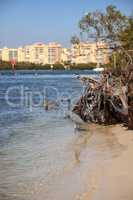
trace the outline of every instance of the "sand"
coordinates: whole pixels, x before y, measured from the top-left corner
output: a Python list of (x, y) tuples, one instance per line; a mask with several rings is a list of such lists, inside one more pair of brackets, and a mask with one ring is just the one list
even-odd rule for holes
[[(93, 170), (89, 171), (87, 175), (88, 187), (85, 192), (79, 195), (76, 199), (79, 200), (133, 200), (133, 131), (129, 131), (125, 128), (120, 125), (113, 126), (107, 127), (98, 127), (92, 124), (89, 131), (97, 133), (95, 137), (101, 138), (101, 135), (104, 134), (105, 143), (100, 143), (100, 139), (98, 145), (95, 145), (94, 142), (95, 139), (93, 137), (93, 142), (94, 148), (102, 154), (100, 156), (96, 156), (99, 158), (95, 164), (93, 162)], [(98, 144), (98, 139), (97, 142)]]

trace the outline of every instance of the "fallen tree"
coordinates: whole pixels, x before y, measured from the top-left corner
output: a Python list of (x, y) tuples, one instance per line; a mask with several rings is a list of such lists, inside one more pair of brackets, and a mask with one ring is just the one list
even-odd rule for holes
[(84, 121), (108, 125), (111, 124), (122, 123), (127, 124), (128, 128), (133, 129), (133, 65), (130, 65), (126, 71), (121, 71), (105, 70), (101, 75), (100, 80), (96, 80), (96, 79), (89, 77), (79, 78), (82, 82), (86, 84), (86, 88), (84, 93), (73, 109), (73, 112), (79, 115)]

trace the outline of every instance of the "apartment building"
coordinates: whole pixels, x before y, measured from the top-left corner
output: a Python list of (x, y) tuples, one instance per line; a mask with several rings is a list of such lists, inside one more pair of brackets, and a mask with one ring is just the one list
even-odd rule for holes
[(107, 44), (106, 44), (102, 42), (95, 43), (91, 43), (85, 42), (87, 43), (80, 42), (82, 43), (72, 45), (71, 51), (72, 59), (71, 58), (72, 63), (78, 64), (83, 63), (81, 64), (94, 63), (104, 64), (108, 63), (109, 59), (109, 52)]
[(23, 47), (19, 47), (18, 50), (18, 62), (25, 62), (25, 49)]
[(48, 50), (47, 45), (46, 45), (42, 43), (36, 43), (32, 45), (27, 45), (23, 47), (18, 48), (18, 62), (28, 62), (38, 64), (47, 64), (48, 62)]
[(47, 64), (64, 63), (69, 62), (77, 64), (83, 64), (92, 63), (105, 64), (109, 62), (109, 49), (107, 44), (103, 42), (93, 43), (86, 42), (72, 45), (71, 49), (66, 48), (62, 48), (62, 46), (58, 43), (53, 42), (55, 43), (49, 43), (48, 45), (41, 43), (36, 43), (31, 45), (27, 45), (22, 47), (16, 48), (9, 48), (5, 47), (2, 49), (0, 49), (0, 59), (4, 61), (8, 61), (15, 60), (18, 62), (26, 62), (38, 64)]
[(16, 60), (18, 62), (27, 62), (39, 64), (47, 64), (48, 62), (48, 50), (47, 45), (41, 43), (37, 43), (32, 45), (27, 45), (23, 47), (20, 47), (16, 49), (4, 47), (0, 52), (0, 57), (3, 61), (7, 61)]
[(110, 52), (108, 44), (104, 42), (99, 42), (96, 46), (96, 51), (97, 63), (104, 64), (110, 63), (109, 62), (109, 58)]
[(59, 63), (61, 62), (61, 58), (62, 48), (60, 44), (56, 43), (49, 43), (48, 46), (48, 64), (52, 64)]
[[(48, 49), (47, 45), (46, 45), (42, 43), (36, 43), (33, 45), (31, 45), (30, 49), (29, 47), (30, 57), (30, 61), (31, 63), (40, 64), (47, 64), (48, 62)], [(28, 56), (28, 48), (26, 48), (26, 56)]]
[(62, 48), (61, 55), (61, 63), (64, 63), (71, 62), (71, 49), (66, 48)]
[(23, 47), (18, 48), (18, 61), (21, 62), (28, 62), (38, 64), (52, 64), (59, 63), (61, 60), (61, 49), (62, 49), (60, 44), (56, 43), (50, 43), (47, 45), (46, 45), (42, 43), (36, 43), (32, 45), (27, 45), (22, 48)]
[(14, 60), (18, 61), (18, 50), (14, 48), (10, 48), (10, 49), (6, 47), (4, 47), (1, 52), (1, 59), (4, 61), (9, 61)]

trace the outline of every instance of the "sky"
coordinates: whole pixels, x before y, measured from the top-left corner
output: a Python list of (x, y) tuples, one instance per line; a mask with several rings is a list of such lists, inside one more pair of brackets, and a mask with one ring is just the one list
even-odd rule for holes
[(49, 42), (58, 42), (67, 48), (70, 44), (70, 40), (72, 35), (79, 34), (78, 23), (81, 18), (85, 13), (89, 11), (93, 11), (97, 9), (104, 10), (108, 5), (113, 4), (125, 14), (129, 15), (133, 9), (133, 0), (74, 0), (0, 0), (0, 48), (4, 46), (11, 47), (16, 47), (37, 42), (42, 42), (47, 44)]

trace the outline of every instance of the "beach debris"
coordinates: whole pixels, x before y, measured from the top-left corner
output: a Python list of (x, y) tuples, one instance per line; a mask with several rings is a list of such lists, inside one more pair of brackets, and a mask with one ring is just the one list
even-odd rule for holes
[(82, 77), (77, 79), (79, 79), (81, 83), (86, 84), (86, 88), (84, 93), (73, 109), (73, 112), (80, 116), (83, 121), (90, 122), (107, 125), (111, 124), (122, 123), (127, 125), (129, 129), (133, 129), (133, 65), (131, 65), (126, 71), (122, 70), (118, 71), (114, 70), (104, 70), (101, 74), (101, 76), (99, 80), (96, 79), (91, 77)]

